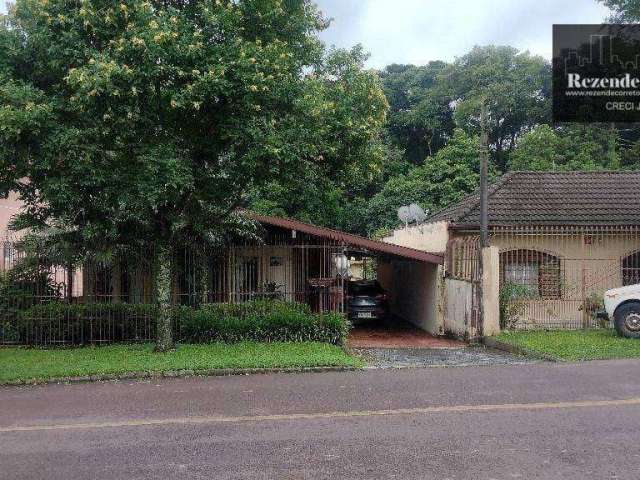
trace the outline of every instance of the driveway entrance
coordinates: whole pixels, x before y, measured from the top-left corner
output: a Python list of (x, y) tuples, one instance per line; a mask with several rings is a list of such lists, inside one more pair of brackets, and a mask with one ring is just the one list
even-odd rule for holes
[(461, 341), (440, 337), (436, 337), (423, 330), (409, 324), (400, 322), (395, 322), (391, 325), (376, 325), (358, 326), (352, 329), (347, 340), (349, 348), (463, 348), (467, 345)]
[(406, 323), (399, 322), (391, 325), (358, 326), (351, 330), (347, 343), (350, 350), (364, 360), (369, 368), (392, 368), (450, 366), (497, 365), (522, 364), (536, 362), (535, 360), (475, 345), (470, 345), (462, 341), (440, 337), (436, 337), (416, 327)]

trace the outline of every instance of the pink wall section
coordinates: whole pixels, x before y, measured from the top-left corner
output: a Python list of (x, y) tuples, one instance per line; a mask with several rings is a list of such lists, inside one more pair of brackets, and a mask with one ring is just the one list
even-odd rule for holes
[(19, 211), (22, 206), (22, 202), (18, 198), (16, 194), (12, 192), (9, 194), (8, 198), (0, 198), (0, 235), (4, 236), (4, 235), (8, 230), (8, 225), (10, 221), (12, 216), (19, 212)]

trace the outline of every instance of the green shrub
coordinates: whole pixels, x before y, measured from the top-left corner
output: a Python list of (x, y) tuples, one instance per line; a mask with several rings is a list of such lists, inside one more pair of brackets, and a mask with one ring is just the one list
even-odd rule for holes
[(499, 294), (499, 298), (500, 328), (510, 330), (516, 328), (518, 322), (526, 307), (526, 300), (532, 298), (531, 288), (527, 285), (523, 285), (510, 282), (506, 282), (500, 289)]
[(201, 305), (201, 309), (229, 316), (235, 316), (243, 318), (258, 315), (274, 314), (277, 313), (287, 314), (295, 312), (307, 315), (311, 314), (310, 308), (307, 304), (274, 299), (258, 299), (241, 303), (232, 304), (228, 303), (213, 303)]
[(248, 340), (269, 342), (298, 341), (315, 341), (342, 345), (348, 332), (348, 324), (341, 314), (312, 314), (308, 306), (304, 304), (275, 300), (257, 300), (240, 304), (209, 304), (196, 311), (185, 307), (180, 309), (177, 320), (178, 327), (178, 340), (191, 343), (215, 342), (217, 341), (231, 343)]
[(54, 288), (45, 273), (36, 273), (30, 276), (16, 269), (6, 272), (0, 272), (0, 319), (4, 322), (13, 322), (21, 311), (23, 311), (41, 302), (55, 300), (58, 296), (58, 290)]
[[(256, 300), (239, 304), (207, 304), (198, 309), (187, 307), (174, 307), (172, 317), (176, 340), (188, 343), (200, 343), (219, 342), (233, 343), (248, 340), (270, 342), (295, 341), (315, 341), (342, 345), (348, 332), (348, 324), (341, 314), (312, 314), (308, 305), (278, 300)], [(37, 305), (18, 313), (14, 335), (21, 344), (85, 344), (90, 343), (146, 340), (155, 338), (155, 324), (157, 316), (157, 306), (149, 304), (105, 303), (85, 304), (68, 304), (57, 302)]]

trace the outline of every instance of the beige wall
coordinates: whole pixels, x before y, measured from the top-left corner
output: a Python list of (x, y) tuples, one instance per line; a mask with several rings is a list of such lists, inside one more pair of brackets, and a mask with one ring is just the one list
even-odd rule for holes
[(8, 229), (8, 225), (13, 215), (17, 214), (24, 204), (19, 200), (17, 194), (11, 192), (7, 198), (0, 198), (0, 235), (4, 235), (4, 234)]
[(379, 262), (377, 276), (379, 282), (389, 292), (391, 313), (433, 334), (443, 334), (442, 323), (439, 317), (438, 306), (439, 301), (438, 292), (438, 277), (439, 265), (423, 262), (403, 261), (398, 260), (391, 262)]
[(482, 335), (487, 336), (496, 335), (500, 333), (499, 305), (499, 287), (500, 281), (499, 258), (499, 251), (498, 247), (493, 246), (482, 249), (482, 292), (483, 324)]
[[(544, 252), (555, 256), (560, 259), (561, 277), (561, 297), (557, 299), (535, 299), (523, 301), (524, 306), (517, 328), (580, 328), (585, 317), (582, 310), (583, 298), (591, 295), (601, 298), (605, 291), (622, 285), (621, 259), (640, 249), (640, 237), (635, 235), (587, 234), (581, 233), (567, 234), (566, 230), (557, 229), (555, 235), (549, 232), (532, 235), (496, 234), (491, 236), (490, 243), (502, 253), (512, 250), (527, 249)], [(465, 235), (456, 234), (454, 238), (459, 238)]]
[(438, 222), (408, 227), (395, 230), (391, 235), (383, 238), (383, 242), (399, 245), (433, 253), (445, 253), (449, 237), (448, 222), (442, 221)]
[[(484, 315), (483, 329), (482, 334), (488, 336), (496, 335), (500, 332), (499, 311), (499, 256), (497, 246), (483, 249), (482, 297), (477, 300), (476, 296), (480, 293), (475, 289), (480, 286), (478, 282), (448, 277), (443, 279), (444, 331), (457, 337), (469, 339), (477, 337), (480, 333), (477, 324), (480, 306), (478, 300), (482, 302), (482, 307)], [(478, 311), (474, 313), (474, 303), (477, 307)]]
[[(416, 262), (395, 262), (387, 264), (378, 264), (378, 279), (388, 291), (392, 292), (392, 308), (393, 312), (410, 322), (433, 334), (439, 335), (444, 333), (444, 303), (442, 277), (442, 266)], [(398, 229), (382, 240), (385, 242), (434, 253), (445, 253), (449, 238), (448, 223), (444, 221)]]
[(356, 280), (360, 280), (364, 278), (364, 262), (361, 260), (350, 260), (350, 274), (352, 279)]

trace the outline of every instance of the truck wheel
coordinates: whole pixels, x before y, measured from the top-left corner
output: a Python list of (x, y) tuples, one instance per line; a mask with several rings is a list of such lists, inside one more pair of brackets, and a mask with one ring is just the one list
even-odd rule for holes
[(615, 322), (615, 328), (618, 334), (624, 337), (631, 338), (640, 338), (640, 303), (633, 303), (625, 304), (616, 309), (614, 316)]

